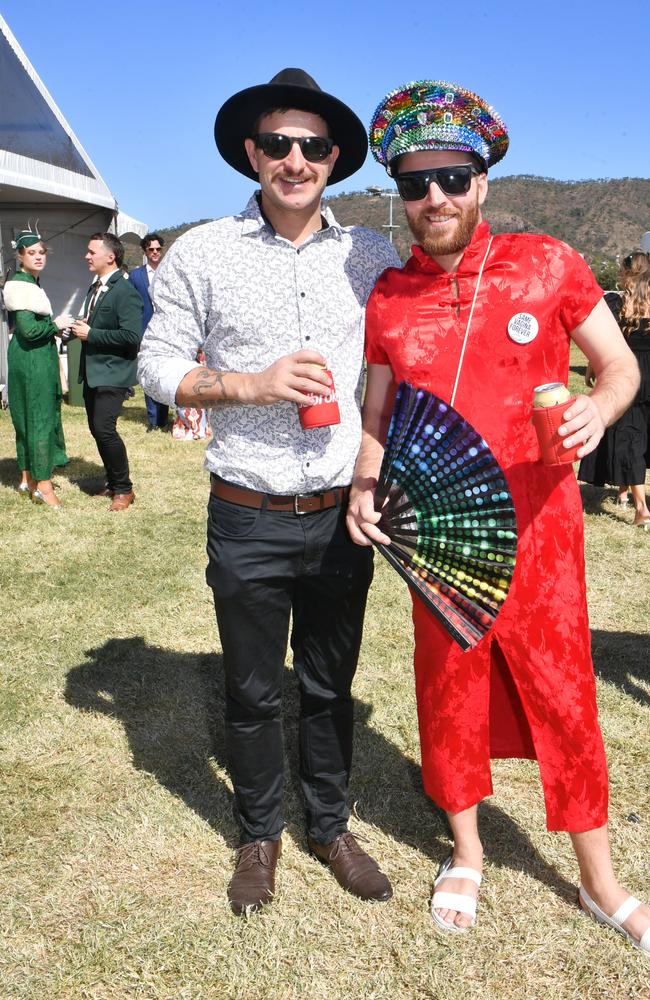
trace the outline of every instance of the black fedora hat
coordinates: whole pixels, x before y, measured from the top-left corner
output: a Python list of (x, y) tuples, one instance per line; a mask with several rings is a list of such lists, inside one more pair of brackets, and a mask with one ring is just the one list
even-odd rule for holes
[(259, 116), (269, 109), (286, 108), (307, 111), (318, 115), (326, 121), (330, 136), (341, 149), (327, 184), (337, 183), (355, 173), (364, 163), (368, 147), (367, 133), (362, 123), (352, 110), (336, 98), (321, 90), (317, 83), (303, 69), (287, 68), (275, 75), (269, 83), (248, 88), (235, 94), (224, 103), (217, 115), (214, 128), (215, 142), (222, 157), (237, 171), (254, 180), (258, 177), (248, 159), (244, 145), (245, 138), (250, 137), (255, 123)]

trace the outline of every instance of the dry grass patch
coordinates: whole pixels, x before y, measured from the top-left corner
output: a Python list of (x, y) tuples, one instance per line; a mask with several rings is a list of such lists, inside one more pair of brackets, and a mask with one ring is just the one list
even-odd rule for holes
[[(428, 913), (433, 877), (449, 846), (444, 820), (422, 793), (411, 662), (410, 603), (402, 583), (378, 561), (357, 680), (353, 828), (366, 838), (395, 885), (395, 898), (387, 905), (370, 906), (342, 893), (327, 872), (307, 854), (296, 772), (296, 688), (290, 666), (286, 672), (287, 828), (276, 902), (265, 912), (243, 921), (231, 916), (225, 897), (236, 837), (223, 740), (223, 679), (210, 593), (203, 583), (206, 477), (202, 469), (203, 446), (146, 434), (142, 397), (136, 396), (123, 423), (138, 501), (125, 515), (107, 515), (108, 501), (88, 498), (77, 485), (101, 474), (82, 410), (64, 409), (65, 428), (73, 463), (55, 477), (64, 507), (60, 515), (28, 505), (14, 493), (13, 437), (7, 413), (0, 414), (0, 513), (3, 523), (0, 726), (0, 995), (3, 1000), (218, 1000), (455, 1000), (459, 996), (489, 1000), (622, 1000), (650, 996), (650, 964), (613, 934), (594, 926), (575, 907), (575, 867), (567, 838), (547, 833), (536, 764), (500, 761), (494, 768), (496, 795), (481, 808), (487, 861), (477, 932), (459, 939), (435, 935)], [(649, 897), (648, 830), (650, 819), (648, 725), (650, 721), (649, 537), (632, 530), (629, 515), (615, 510), (608, 491), (586, 490), (585, 494), (588, 579), (602, 721), (611, 769), (613, 842), (617, 867), (635, 892)]]

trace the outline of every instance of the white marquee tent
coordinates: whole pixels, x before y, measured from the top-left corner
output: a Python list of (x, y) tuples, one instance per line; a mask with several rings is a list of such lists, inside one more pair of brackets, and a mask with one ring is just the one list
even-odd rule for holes
[[(14, 257), (10, 242), (30, 221), (35, 224), (51, 249), (44, 284), (55, 314), (67, 308), (73, 311), (79, 307), (89, 283), (89, 276), (84, 259), (88, 237), (96, 231), (111, 231), (128, 241), (139, 240), (146, 232), (148, 227), (118, 211), (117, 202), (58, 108), (5, 22), (0, 15), (0, 267), (3, 277), (13, 267)], [(0, 311), (0, 391), (6, 400), (6, 352), (8, 336), (5, 312)]]

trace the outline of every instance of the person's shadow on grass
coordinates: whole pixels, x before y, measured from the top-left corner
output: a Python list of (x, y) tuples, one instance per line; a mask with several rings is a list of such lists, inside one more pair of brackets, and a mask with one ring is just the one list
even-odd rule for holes
[[(104, 475), (104, 469), (102, 465), (72, 456), (66, 466), (54, 467), (53, 476), (66, 478), (74, 485), (79, 485), (80, 481), (86, 478), (96, 479)], [(17, 486), (20, 479), (20, 475), (17, 465), (16, 459), (2, 458), (0, 462), (0, 486)]]
[(146, 405), (141, 405), (137, 402), (130, 402), (122, 408), (120, 419), (130, 423), (140, 424), (145, 430), (148, 425), (148, 419)]
[[(66, 702), (83, 711), (98, 712), (118, 720), (125, 729), (134, 767), (153, 775), (163, 787), (179, 798), (235, 848), (239, 834), (232, 813), (233, 795), (217, 771), (226, 768), (224, 729), (224, 685), (221, 655), (182, 653), (145, 644), (143, 638), (112, 639), (86, 654), (87, 660), (68, 671), (65, 693)], [(419, 766), (371, 724), (372, 705), (355, 698), (355, 739), (350, 801), (356, 802), (361, 819), (432, 860), (431, 876), (449, 851), (446, 818), (423, 793)], [(481, 808), (481, 826), (493, 865), (526, 869), (563, 898), (573, 900), (576, 889), (543, 860), (521, 828), (499, 808), (485, 801)], [(297, 724), (299, 693), (294, 672), (287, 668), (284, 679), (283, 718), (287, 759), (285, 797), (287, 829), (306, 851), (304, 814), (299, 789), (298, 735)], [(388, 858), (383, 863), (386, 870), (391, 869)]]
[(650, 706), (650, 696), (642, 685), (650, 683), (650, 635), (630, 632), (609, 632), (602, 630), (592, 630), (592, 650), (595, 672), (598, 677), (615, 686), (642, 705)]
[(217, 655), (181, 653), (146, 644), (141, 637), (111, 639), (102, 646), (86, 652), (86, 661), (71, 669), (66, 677), (65, 700), (82, 711), (96, 712), (116, 719), (125, 729), (134, 768), (152, 774), (162, 786), (179, 798), (232, 844), (236, 833), (232, 812), (232, 794), (213, 768), (211, 760), (223, 766), (225, 759), (223, 736), (223, 691), (221, 657)]
[[(601, 487), (581, 482), (579, 486), (584, 514), (595, 514), (609, 518), (620, 523), (625, 522), (625, 514), (633, 513), (631, 508), (627, 509), (613, 506), (619, 489), (615, 487)], [(606, 501), (610, 501), (609, 505)]]

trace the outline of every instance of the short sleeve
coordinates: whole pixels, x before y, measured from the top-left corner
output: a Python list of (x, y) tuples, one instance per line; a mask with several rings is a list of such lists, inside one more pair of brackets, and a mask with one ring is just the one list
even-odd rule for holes
[(382, 339), (383, 325), (380, 321), (379, 299), (381, 295), (380, 287), (375, 287), (368, 300), (366, 309), (365, 330), (365, 356), (368, 364), (385, 365), (390, 364)]
[(549, 268), (560, 303), (559, 312), (561, 321), (568, 333), (576, 329), (590, 314), (599, 301), (603, 298), (604, 293), (586, 262), (579, 253), (566, 244), (558, 241), (554, 241), (547, 251), (547, 259)]

